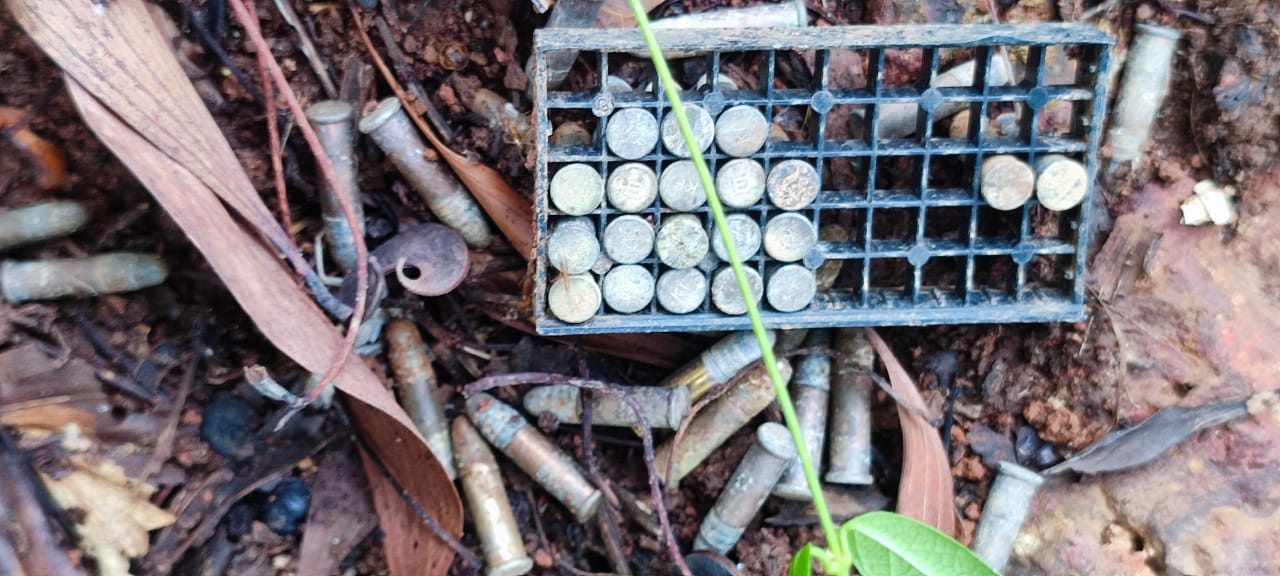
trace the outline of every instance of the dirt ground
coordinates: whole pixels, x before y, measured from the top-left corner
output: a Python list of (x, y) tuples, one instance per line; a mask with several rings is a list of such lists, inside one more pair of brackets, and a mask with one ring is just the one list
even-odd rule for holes
[[(41, 188), (50, 166), (8, 136), (0, 144), (0, 208), (7, 209), (54, 197), (83, 201), (96, 217), (70, 237), (8, 251), (4, 259), (74, 257), (116, 250), (159, 254), (173, 270), (164, 284), (132, 294), (0, 307), (0, 418), (33, 468), (51, 480), (75, 479), (92, 470), (89, 494), (114, 487), (134, 520), (67, 543), (73, 563), (101, 569), (114, 557), (137, 573), (294, 574), (309, 555), (330, 556), (323, 569), (342, 574), (386, 574), (383, 538), (341, 406), (310, 408), (276, 432), (284, 407), (254, 391), (242, 376), (243, 366), (264, 365), (278, 381), (300, 392), (309, 376), (260, 335), (184, 233), (82, 121), (54, 65), (4, 10), (0, 10), (0, 105), (24, 113), (28, 127), (67, 157), (65, 181), (51, 192)], [(812, 2), (808, 9), (813, 25), (1089, 20), (1118, 37), (1119, 57), (1136, 21), (1166, 24), (1182, 32), (1171, 89), (1146, 152), (1151, 161), (1104, 183), (1091, 268), (1091, 318), (1076, 324), (894, 328), (881, 332), (913, 373), (938, 351), (958, 352), (956, 423), (950, 432), (959, 541), (969, 544), (995, 470), (983, 457), (989, 442), (1017, 445), (1019, 461), (1041, 470), (1169, 405), (1191, 405), (1273, 389), (1278, 375), (1270, 348), (1278, 329), (1276, 222), (1280, 177), (1273, 170), (1280, 143), (1280, 10), (1270, 0), (1028, 1)], [(1280, 572), (1279, 415), (1261, 414), (1236, 426), (1203, 433), (1150, 466), (1119, 475), (1047, 483), (1016, 549), (1012, 572), (1068, 574), (1263, 574)], [(521, 194), (532, 194), (525, 127), (486, 117), (476, 92), (487, 89), (527, 113), (525, 66), (533, 30), (546, 20), (521, 0), (460, 0), (450, 3), (381, 1), (405, 58), (394, 67), (402, 80), (420, 81), (447, 124), (457, 150), (497, 170)], [(534, 371), (573, 373), (625, 384), (653, 384), (713, 339), (686, 339), (676, 355), (638, 363), (527, 335), (502, 319), (524, 318), (520, 293), (494, 294), (492, 283), (469, 283), (447, 296), (419, 300), (394, 291), (390, 298), (424, 329), (452, 417), (463, 409), (461, 388), (482, 375)], [(258, 191), (278, 215), (263, 108), (225, 66), (231, 62), (257, 85), (257, 59), (233, 17), (217, 15), (218, 0), (159, 3), (179, 28), (207, 104)], [(658, 533), (616, 515), (584, 527), (525, 475), (505, 464), (508, 492), (537, 574), (618, 572), (609, 559), (621, 553), (636, 574), (669, 573)], [(771, 502), (731, 554), (745, 574), (782, 574), (793, 551), (821, 534), (803, 513)], [(429, 213), (386, 160), (366, 143), (360, 149), (369, 241), (376, 245)], [(616, 491), (647, 496), (638, 440), (627, 431), (593, 430), (591, 447), (584, 447), (581, 427), (539, 424), (582, 463), (587, 452)], [(676, 537), (685, 547), (751, 440), (744, 430), (666, 498)], [(295, 242), (309, 255), (321, 225), (316, 168), (302, 140), (294, 134), (282, 154)], [(845, 498), (836, 512), (890, 507), (897, 489), (900, 443), (893, 400), (881, 392), (875, 399), (876, 490)], [(293, 2), (337, 81), (345, 62), (367, 58), (342, 2)], [(1202, 178), (1239, 187), (1240, 221), (1229, 228), (1187, 228), (1177, 222), (1177, 205)], [(271, 3), (259, 2), (261, 26), (293, 89), (306, 102), (325, 97), (291, 30)], [(716, 0), (672, 0), (650, 13), (665, 16), (745, 3)], [(504, 244), (491, 250), (493, 270), (522, 271), (523, 262)], [(202, 24), (230, 56), (226, 63), (200, 45), (192, 30)], [(390, 388), (391, 373), (377, 353), (365, 360)], [(941, 406), (943, 393), (921, 378), (927, 402)], [(58, 519), (68, 525), (86, 518), (85, 510), (71, 510)], [(479, 542), (470, 529), (461, 542), (479, 554)], [(519, 394), (503, 389), (498, 397), (514, 402)], [(580, 67), (568, 82), (587, 82)], [(459, 558), (451, 573), (470, 573)], [(774, 407), (759, 419), (780, 419)]]

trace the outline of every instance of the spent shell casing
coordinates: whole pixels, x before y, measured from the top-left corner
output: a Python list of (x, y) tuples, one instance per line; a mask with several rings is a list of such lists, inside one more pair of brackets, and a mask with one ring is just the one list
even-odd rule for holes
[(661, 274), (656, 285), (656, 297), (660, 306), (669, 312), (676, 314), (683, 314), (691, 312), (702, 306), (707, 297), (708, 285), (705, 275), (701, 270), (693, 268), (678, 270), (669, 270)]
[[(743, 379), (700, 412), (689, 424), (674, 456), (670, 440), (662, 444), (655, 453), (655, 465), (659, 478), (664, 482), (670, 481), (677, 484), (731, 436), (767, 407), (775, 398), (775, 391), (766, 367), (762, 365), (748, 372)], [(784, 380), (789, 380), (792, 374), (790, 362), (780, 358), (777, 363), (778, 371)]]
[(643, 310), (648, 307), (654, 298), (655, 290), (655, 281), (649, 270), (639, 265), (630, 264), (615, 267), (606, 273), (601, 283), (602, 296), (606, 305), (614, 311), (625, 314), (632, 314)]
[(666, 217), (662, 222), (655, 237), (655, 251), (661, 262), (675, 269), (688, 269), (696, 266), (709, 254), (710, 239), (699, 217), (691, 214), (677, 214)]
[(593, 138), (592, 133), (585, 128), (580, 122), (566, 122), (557, 126), (550, 137), (550, 142), (556, 146), (567, 147), (586, 147), (593, 145)]
[(724, 205), (730, 208), (747, 208), (757, 203), (764, 195), (766, 183), (766, 178), (763, 166), (757, 161), (745, 158), (738, 158), (729, 161), (719, 168), (715, 176), (716, 191)]
[(594, 516), (601, 502), (602, 493), (588, 481), (584, 473), (570, 457), (534, 428), (512, 407), (487, 394), (480, 393), (467, 399), (467, 410), (472, 422), (485, 438), (573, 513), (581, 524)]
[(580, 216), (588, 214), (599, 207), (605, 195), (605, 181), (595, 167), (583, 163), (575, 163), (561, 167), (551, 179), (548, 194), (554, 207), (569, 215)]
[[(770, 131), (769, 123), (759, 109), (746, 105), (737, 105), (729, 108), (720, 114), (715, 123), (715, 141), (720, 150), (732, 157), (748, 157), (763, 148)], [(737, 88), (730, 85), (729, 91)]]
[(828, 428), (828, 470), (824, 478), (830, 483), (864, 485), (873, 483), (871, 472), (871, 396), (874, 385), (871, 375), (875, 359), (875, 351), (862, 328), (840, 328), (834, 334), (835, 369), (832, 375), (830, 398), (830, 424)]
[[(883, 139), (898, 139), (910, 136), (916, 132), (919, 114), (919, 106), (914, 103), (891, 103), (878, 104), (878, 138)], [(936, 88), (970, 87), (975, 85), (976, 62), (972, 60), (958, 64), (941, 73), (932, 80), (931, 87)], [(1011, 83), (1014, 75), (1011, 63), (1002, 53), (996, 53), (992, 55), (986, 83), (990, 86), (1005, 86)], [(933, 112), (933, 121), (939, 121), (959, 113), (969, 107), (969, 102), (946, 101), (939, 104)], [(849, 128), (852, 135), (860, 139), (870, 137), (866, 128), (867, 120), (861, 111), (857, 111), (849, 117)], [(967, 124), (962, 137), (967, 137), (968, 131)]]
[(810, 205), (817, 197), (821, 187), (821, 181), (814, 166), (803, 160), (789, 159), (778, 163), (771, 168), (766, 184), (770, 202), (784, 210), (800, 210)]
[[(764, 4), (747, 7), (715, 9), (693, 14), (674, 16), (651, 21), (654, 30), (667, 29), (746, 28), (762, 28), (803, 27), (807, 25), (808, 13), (803, 0), (789, 0), (774, 4)], [(682, 58), (697, 55), (699, 51), (687, 51), (663, 49), (666, 58)], [(650, 53), (646, 50), (630, 52), (635, 56), (648, 59)]]
[(89, 219), (89, 212), (82, 203), (70, 201), (48, 201), (0, 212), (0, 251), (72, 234), (85, 225)]
[[(821, 477), (823, 469), (822, 463), (827, 429), (829, 391), (831, 382), (831, 356), (824, 353), (816, 353), (805, 356), (798, 361), (790, 386), (797, 419), (809, 458), (817, 476)], [(773, 494), (782, 498), (796, 500), (812, 500), (812, 495), (800, 461), (797, 456), (791, 462), (773, 490)], [(828, 347), (831, 342), (831, 330), (810, 330), (804, 343), (805, 347)]]
[(694, 163), (688, 160), (680, 160), (670, 164), (663, 169), (659, 177), (659, 194), (664, 205), (669, 209), (682, 212), (688, 212), (700, 208), (706, 201), (706, 194)]
[(648, 220), (636, 215), (624, 215), (611, 220), (605, 228), (602, 242), (605, 253), (617, 264), (636, 264), (649, 256), (653, 251), (655, 236), (653, 227)]
[(556, 318), (567, 323), (582, 323), (593, 317), (599, 309), (602, 299), (600, 288), (590, 274), (579, 274), (575, 275), (563, 275), (556, 279), (548, 289), (546, 303), (547, 307)]
[(797, 213), (783, 213), (769, 219), (764, 228), (763, 237), (764, 250), (770, 257), (781, 262), (797, 262), (807, 257), (817, 244), (818, 234), (812, 222), (808, 218)]
[(609, 204), (619, 211), (632, 213), (639, 212), (652, 206), (658, 195), (658, 179), (654, 170), (645, 164), (633, 162), (624, 164), (614, 169), (607, 180), (606, 191)]
[(1088, 190), (1088, 178), (1085, 166), (1080, 162), (1062, 155), (1053, 154), (1038, 158), (1036, 162), (1036, 195), (1039, 203), (1049, 210), (1060, 211), (1071, 209), (1082, 202)]
[[(618, 390), (631, 396), (639, 405), (651, 428), (660, 429), (676, 429), (688, 411), (691, 403), (688, 389), (684, 387), (670, 388), (651, 386), (616, 386)], [(524, 409), (531, 414), (550, 414), (562, 423), (577, 424), (582, 422), (581, 389), (570, 385), (550, 385), (536, 388), (527, 393), (524, 398)], [(625, 427), (637, 427), (640, 422), (631, 406), (617, 396), (597, 392), (592, 395), (592, 421), (594, 425)]]
[(1135, 34), (1125, 60), (1123, 77), (1114, 110), (1111, 114), (1106, 143), (1112, 149), (1108, 172), (1113, 172), (1123, 164), (1141, 157), (1143, 147), (1150, 135), (1152, 126), (1166, 96), (1172, 75), (1172, 65), (1176, 55), (1180, 33), (1172, 28), (1146, 24), (1136, 24)]
[(347, 199), (353, 209), (358, 228), (353, 230), (345, 218), (337, 194), (327, 179), (324, 179), (320, 196), (326, 243), (330, 249), (330, 256), (340, 269), (346, 272), (353, 270), (356, 264), (355, 236), (364, 234), (363, 210), (357, 178), (358, 174), (353, 135), (354, 108), (348, 103), (340, 100), (327, 100), (312, 104), (305, 111), (316, 131), (323, 149), (347, 194)]
[(787, 264), (775, 267), (769, 274), (765, 292), (766, 300), (775, 311), (782, 312), (795, 312), (807, 308), (812, 302), (816, 294), (817, 284), (814, 272), (799, 264)]
[[(732, 238), (736, 253), (740, 261), (746, 261), (756, 256), (760, 249), (762, 242), (762, 234), (760, 226), (752, 216), (740, 213), (734, 213), (726, 216), (726, 222), (730, 237)], [(713, 224), (712, 229), (708, 232), (711, 238), (712, 249), (719, 259), (727, 262), (729, 258), (723, 239)]]
[(404, 318), (396, 318), (388, 322), (385, 329), (388, 362), (394, 374), (397, 393), (400, 403), (426, 441), (428, 446), (440, 461), (451, 479), (457, 478), (449, 435), (449, 425), (439, 398), (436, 374), (432, 365), (433, 358), (419, 331), (412, 321)]
[(980, 192), (989, 205), (994, 209), (1004, 211), (1016, 209), (1024, 205), (1033, 193), (1035, 184), (1035, 173), (1027, 163), (1011, 155), (995, 155), (984, 160), (981, 169), (981, 181)]
[(657, 120), (651, 112), (640, 108), (624, 108), (612, 114), (608, 119), (605, 131), (606, 146), (616, 155), (626, 160), (635, 160), (654, 152), (659, 138), (659, 126)]
[(785, 426), (772, 422), (766, 422), (757, 429), (755, 443), (750, 447), (711, 509), (704, 518), (694, 543), (694, 550), (714, 550), (723, 554), (732, 549), (761, 507), (792, 460), (796, 458), (797, 453), (790, 434)]
[[(753, 332), (749, 331), (741, 331), (730, 334), (706, 350), (697, 358), (685, 365), (663, 381), (662, 385), (669, 387), (687, 386), (690, 390), (692, 400), (696, 401), (716, 386), (727, 382), (748, 365), (761, 358), (760, 348)], [(771, 346), (777, 341), (777, 335), (773, 330), (766, 331)]]
[(556, 222), (552, 228), (547, 244), (547, 263), (564, 274), (586, 274), (596, 262), (600, 253), (600, 245), (596, 236), (595, 225), (589, 217), (569, 217)]
[(13, 304), (29, 301), (91, 296), (132, 291), (160, 284), (167, 278), (168, 268), (162, 260), (155, 256), (131, 253), (111, 253), (82, 258), (29, 261), (6, 261), (0, 264), (0, 293), (8, 303)]
[[(715, 123), (710, 113), (699, 104), (684, 103), (683, 109), (691, 127), (695, 142), (700, 152), (704, 152), (709, 148), (715, 137)], [(682, 158), (689, 158), (691, 153), (680, 129), (674, 112), (669, 112), (664, 116), (661, 126), (661, 138), (666, 149), (673, 154)]]
[[(732, 267), (723, 267), (713, 275), (711, 286), (711, 300), (716, 309), (725, 314), (732, 315), (739, 315), (747, 313), (747, 303), (742, 294)], [(748, 283), (752, 298), (757, 305), (763, 296), (764, 290), (763, 281), (759, 272), (751, 268), (744, 268), (743, 271)]]
[(1008, 461), (999, 463), (997, 476), (988, 495), (974, 538), (972, 548), (975, 554), (996, 572), (1003, 572), (1012, 552), (1015, 540), (1023, 525), (1037, 489), (1044, 481), (1043, 476)]
[(449, 169), (438, 162), (426, 160), (425, 144), (395, 96), (383, 100), (358, 123), (360, 131), (369, 136), (390, 159), (400, 173), (419, 194), (430, 209), (443, 224), (455, 229), (471, 248), (480, 249), (487, 247), (491, 239), (490, 227), (482, 210), (470, 193), (457, 179)]
[(452, 423), (452, 447), (468, 510), (480, 539), (487, 567), (486, 576), (518, 576), (528, 573), (534, 566), (524, 546), (522, 536), (509, 502), (500, 469), (491, 451), (475, 428), (465, 416), (458, 416)]

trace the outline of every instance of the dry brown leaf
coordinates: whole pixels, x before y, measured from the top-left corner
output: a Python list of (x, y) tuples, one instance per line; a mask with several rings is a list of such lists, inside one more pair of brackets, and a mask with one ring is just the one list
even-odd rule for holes
[(317, 473), (311, 492), (311, 505), (301, 543), (297, 572), (298, 576), (325, 576), (341, 573), (340, 564), (350, 551), (363, 540), (376, 525), (377, 521), (367, 497), (368, 488), (361, 475), (360, 463), (346, 447), (333, 451), (324, 459)]
[(955, 536), (954, 485), (948, 459), (937, 431), (920, 414), (929, 412), (913, 380), (887, 345), (874, 330), (869, 330), (869, 338), (886, 369), (890, 382), (899, 403), (898, 408), (903, 438), (903, 467), (898, 495), (897, 512), (930, 525), (948, 535)]
[(176, 519), (166, 511), (151, 504), (149, 498), (155, 489), (148, 485), (138, 485), (127, 478), (118, 464), (108, 461), (94, 465), (74, 457), (71, 462), (75, 469), (54, 479), (42, 475), (43, 481), (54, 500), (63, 510), (77, 510), (76, 530), (86, 551), (96, 559), (99, 573), (105, 576), (127, 576), (129, 572), (129, 559), (139, 557), (147, 553), (149, 545), (149, 532), (172, 524)]
[[(324, 372), (342, 348), (342, 338), (281, 263), (280, 259), (229, 213), (219, 198), (233, 208), (247, 223), (249, 229), (270, 237), (283, 234), (258, 196), (215, 123), (150, 20), (140, 0), (114, 0), (102, 4), (69, 0), (6, 0), (20, 25), (68, 74), (67, 85), (88, 125), (143, 183), (201, 251), (263, 334), (291, 358), (311, 372)], [(336, 385), (353, 400), (347, 404), (356, 427), (406, 490), (446, 530), (457, 535), (462, 529), (462, 513), (457, 491), (410, 421), (388, 392), (360, 360), (347, 360)], [(430, 534), (407, 504), (399, 500), (386, 508), (382, 523), (388, 539), (418, 542), (412, 558), (388, 559), (394, 574), (444, 574), (453, 552)], [(374, 488), (389, 484), (380, 474), (369, 478)]]

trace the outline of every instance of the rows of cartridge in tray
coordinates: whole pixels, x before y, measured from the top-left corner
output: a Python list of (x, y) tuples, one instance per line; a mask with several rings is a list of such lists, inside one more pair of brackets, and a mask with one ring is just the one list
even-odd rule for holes
[[(552, 316), (566, 323), (584, 323), (600, 313), (633, 314), (658, 311), (678, 315), (706, 309), (731, 316), (747, 312), (724, 245), (710, 217), (699, 175), (671, 110), (660, 121), (647, 107), (620, 108), (605, 118), (603, 134), (595, 135), (570, 123), (559, 126), (551, 142), (562, 149), (580, 149), (602, 143), (610, 153), (600, 162), (555, 162), (550, 168), (546, 264), (558, 273), (547, 288), (545, 305)], [(831, 162), (850, 162), (864, 173), (869, 158), (780, 157), (767, 151), (786, 137), (776, 123), (771, 124), (759, 107), (750, 105), (706, 106), (688, 102), (683, 108), (700, 151), (712, 157), (717, 194), (728, 213), (727, 224), (739, 259), (752, 265), (744, 268), (752, 297), (773, 312), (789, 313), (808, 309), (820, 290), (831, 288), (814, 273), (826, 259), (819, 245), (818, 213), (855, 194), (824, 190), (822, 169)], [(1083, 201), (1090, 186), (1080, 152), (1051, 155), (1049, 147), (1032, 147), (1024, 153), (1010, 154), (991, 149), (963, 200), (950, 199), (952, 205), (981, 205), (1001, 212), (1031, 207), (1056, 212), (1072, 211)], [(975, 125), (993, 142), (1022, 140), (1030, 123), (1009, 111)], [(951, 136), (961, 137), (975, 130), (964, 109), (951, 122)], [(877, 121), (908, 112), (915, 117), (915, 103), (884, 106)], [(878, 207), (870, 191), (864, 204), (881, 212), (904, 207), (900, 198), (890, 206)], [(861, 138), (861, 115), (850, 116), (850, 129)], [(932, 206), (922, 183), (917, 210)], [(904, 129), (886, 134), (887, 126), (878, 133), (901, 138)], [(878, 156), (884, 170), (893, 156)], [(967, 229), (968, 220), (955, 224)]]

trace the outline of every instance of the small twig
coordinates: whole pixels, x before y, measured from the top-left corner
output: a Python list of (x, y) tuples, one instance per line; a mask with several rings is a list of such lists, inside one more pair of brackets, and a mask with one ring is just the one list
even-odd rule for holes
[(643, 457), (646, 468), (651, 498), (658, 514), (670, 556), (681, 572), (682, 576), (692, 576), (690, 571), (679, 549), (662, 496), (654, 461), (654, 451), (652, 431), (647, 418), (638, 402), (629, 394), (620, 390), (614, 385), (602, 381), (571, 378), (560, 374), (544, 373), (510, 373), (490, 376), (477, 380), (464, 388), (466, 395), (470, 396), (499, 387), (534, 384), (562, 384), (613, 396), (626, 403), (634, 412), (639, 423), (643, 446)]
[[(316, 159), (316, 163), (334, 192), (348, 226), (354, 230), (360, 229), (346, 184), (337, 174), (310, 123), (305, 121), (306, 116), (278, 64), (270, 52), (269, 47), (255, 19), (251, 18), (243, 0), (229, 0), (242, 26), (260, 53), (265, 55), (264, 60), (278, 89), (285, 98), (294, 117), (299, 119), (298, 126)], [(345, 338), (338, 356), (325, 373), (321, 380), (305, 399), (306, 404), (313, 402), (336, 378), (352, 353), (359, 328), (364, 317), (368, 285), (368, 251), (362, 235), (353, 235), (357, 260), (356, 268), (357, 280), (355, 302)]]
[(411, 69), (406, 59), (395, 41), (391, 31), (384, 19), (380, 17), (375, 17), (374, 22), (397, 72), (400, 76), (404, 77), (407, 86), (424, 108), (427, 117), (443, 140), (448, 143), (454, 142), (455, 137), (450, 127), (428, 96), (419, 82), (410, 79), (409, 73)]
[[(269, 139), (270, 154), (275, 186), (277, 202), (280, 212), (281, 223), (286, 235), (292, 236), (293, 227), (284, 176), (283, 164), (274, 93), (271, 84), (270, 75), (265, 59), (269, 53), (259, 50), (257, 56), (260, 78), (263, 87), (264, 95), (263, 103)], [(246, 5), (250, 13), (250, 17), (257, 21), (256, 5), (251, 2)]]
[(337, 97), (338, 92), (329, 74), (326, 66), (309, 34), (303, 26), (296, 12), (287, 0), (274, 0), (274, 4), (287, 24), (294, 28), (300, 38), (300, 47), (316, 75), (328, 98), (332, 99)]
[[(195, 31), (200, 42), (208, 49), (213, 52), (220, 64), (228, 70), (231, 74), (245, 89), (254, 101), (260, 103), (266, 100), (259, 89), (238, 66), (226, 51), (222, 47), (218, 41), (205, 27), (198, 25), (191, 26)], [(183, 9), (188, 20), (194, 19), (191, 9), (192, 3), (183, 3)]]
[(388, 481), (397, 492), (401, 498), (414, 512), (433, 535), (460, 556), (470, 567), (477, 569), (482, 566), (480, 559), (437, 522), (403, 486), (391, 472), (384, 462), (359, 434), (352, 434), (363, 454), (368, 457), (378, 470), (381, 475)]
[(157, 437), (151, 457), (138, 476), (137, 483), (139, 487), (145, 484), (148, 478), (159, 471), (172, 454), (176, 432), (187, 398), (193, 386), (201, 356), (199, 352), (202, 345), (199, 335), (201, 328), (197, 328), (197, 337), (193, 339), (191, 347), (193, 351), (181, 378), (164, 427)]

